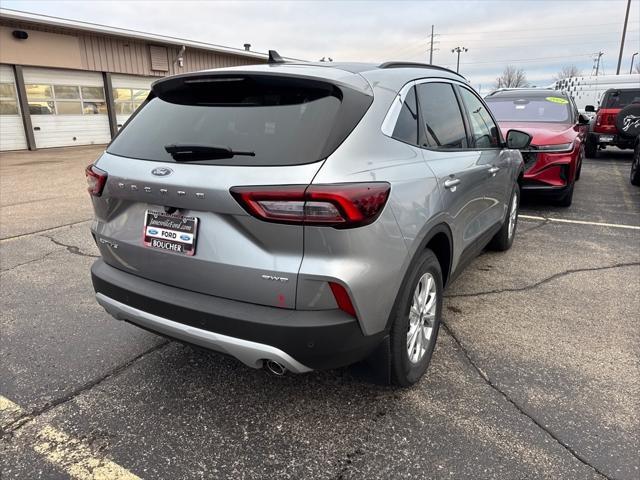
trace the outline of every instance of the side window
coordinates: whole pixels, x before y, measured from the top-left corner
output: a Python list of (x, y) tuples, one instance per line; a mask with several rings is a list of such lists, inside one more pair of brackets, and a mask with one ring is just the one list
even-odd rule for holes
[(443, 83), (425, 83), (417, 85), (417, 94), (420, 113), (421, 131), (420, 146), (445, 149), (458, 149), (467, 147), (467, 136), (458, 102), (451, 84)]
[(498, 128), (483, 103), (479, 100), (477, 96), (468, 89), (461, 87), (459, 90), (463, 99), (472, 131), (472, 139), (474, 143), (473, 148), (497, 148), (499, 145), (499, 137)]
[(405, 100), (396, 122), (392, 135), (393, 138), (416, 146), (418, 142), (418, 118), (416, 97), (415, 92), (415, 88), (412, 87), (406, 96)]

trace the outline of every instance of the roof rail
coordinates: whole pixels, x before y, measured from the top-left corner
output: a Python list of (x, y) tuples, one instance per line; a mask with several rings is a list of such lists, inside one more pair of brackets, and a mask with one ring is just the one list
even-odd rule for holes
[(466, 78), (458, 72), (456, 72), (447, 68), (435, 65), (416, 62), (409, 62), (392, 61), (386, 62), (378, 66), (382, 69), (395, 68), (427, 68), (439, 70), (448, 72), (456, 75), (466, 80)]

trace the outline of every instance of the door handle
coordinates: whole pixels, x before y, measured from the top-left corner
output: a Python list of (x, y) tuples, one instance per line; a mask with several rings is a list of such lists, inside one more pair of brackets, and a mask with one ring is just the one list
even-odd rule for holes
[(455, 191), (456, 186), (460, 184), (461, 183), (460, 179), (449, 179), (444, 182), (444, 187), (448, 189), (451, 189), (451, 191)]
[(488, 169), (489, 174), (492, 174), (490, 175), (495, 176), (500, 169), (499, 167), (492, 166), (492, 167)]

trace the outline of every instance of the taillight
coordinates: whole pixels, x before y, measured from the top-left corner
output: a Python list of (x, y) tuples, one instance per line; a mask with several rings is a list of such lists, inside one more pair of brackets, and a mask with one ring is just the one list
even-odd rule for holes
[(107, 179), (107, 173), (91, 164), (86, 168), (85, 172), (87, 184), (87, 189), (90, 194), (94, 196), (101, 196), (104, 187)]
[(330, 226), (337, 228), (350, 228), (370, 224), (379, 216), (388, 198), (391, 186), (385, 182), (373, 182), (371, 183), (324, 184), (306, 186), (302, 185), (280, 186), (231, 187), (230, 192), (245, 210), (253, 216), (262, 220), (279, 223)]
[(329, 282), (329, 285), (339, 308), (345, 312), (355, 317), (356, 315), (355, 309), (347, 292), (345, 288), (341, 285), (333, 282)]

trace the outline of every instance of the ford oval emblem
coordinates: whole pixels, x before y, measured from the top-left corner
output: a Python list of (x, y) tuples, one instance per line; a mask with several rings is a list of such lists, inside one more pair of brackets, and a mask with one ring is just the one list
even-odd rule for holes
[(173, 169), (166, 167), (155, 167), (151, 172), (153, 175), (158, 176), (167, 176), (173, 173)]
[(181, 240), (186, 241), (190, 241), (191, 239), (192, 238), (188, 235), (182, 234), (180, 237)]
[(151, 235), (157, 235), (159, 233), (158, 230), (153, 229), (149, 229), (148, 233)]

